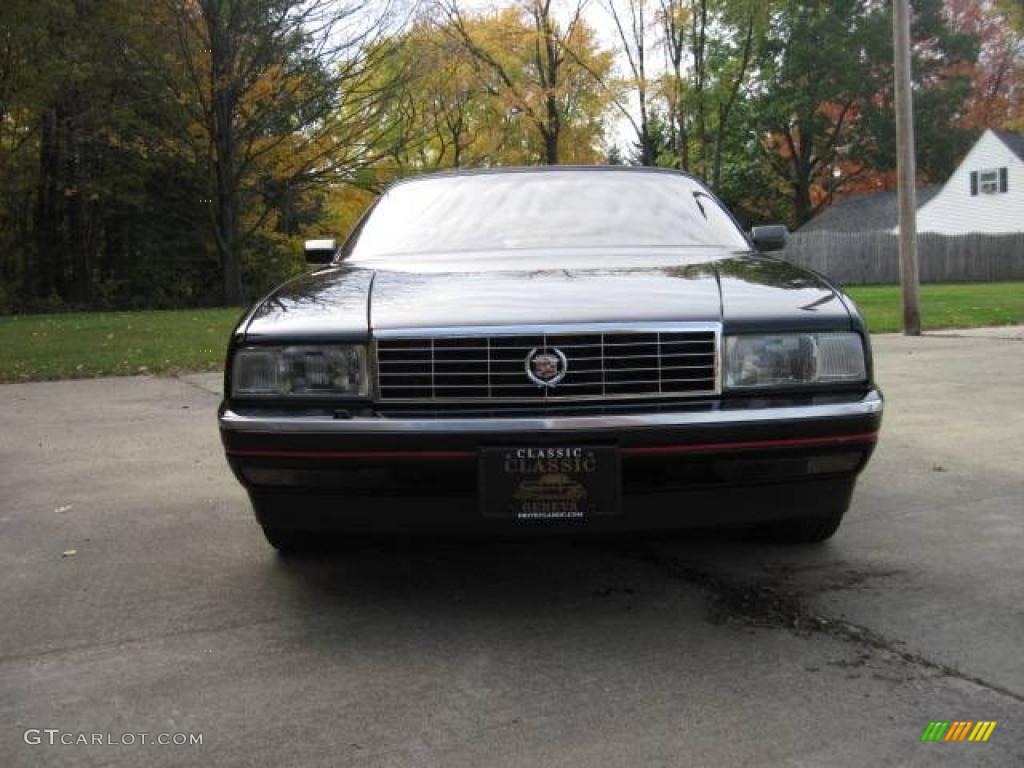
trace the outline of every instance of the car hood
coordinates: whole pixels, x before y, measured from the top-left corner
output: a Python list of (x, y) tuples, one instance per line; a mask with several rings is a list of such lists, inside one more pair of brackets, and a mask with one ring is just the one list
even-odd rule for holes
[(257, 304), (240, 327), (250, 340), (277, 339), (320, 341), (325, 339), (364, 340), (368, 330), (368, 307), (374, 271), (346, 266), (339, 266), (319, 270), (299, 276), (285, 283)]
[(577, 323), (697, 320), (717, 320), (721, 312), (720, 298), (714, 271), (708, 259), (682, 259), (665, 254), (644, 258), (622, 254), (616, 259), (609, 255), (581, 254), (557, 257), (558, 269), (551, 268), (552, 258), (524, 257), (513, 263), (477, 259), (477, 265), (464, 260), (430, 264), (413, 271), (379, 271), (374, 282), (370, 316), (374, 331), (414, 327), (533, 325)]
[(514, 258), (475, 254), (449, 258), (397, 259), (384, 263), (365, 262), (323, 269), (292, 280), (270, 295), (254, 310), (246, 326), (247, 337), (348, 338), (397, 329), (595, 323), (723, 321), (728, 329), (836, 328), (849, 326), (849, 314), (837, 292), (818, 276), (776, 259), (709, 249), (652, 249), (614, 253), (516, 254)]

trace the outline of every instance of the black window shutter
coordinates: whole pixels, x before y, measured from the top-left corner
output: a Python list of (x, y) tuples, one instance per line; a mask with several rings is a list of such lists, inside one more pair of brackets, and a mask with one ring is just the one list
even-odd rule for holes
[(970, 194), (975, 197), (978, 193), (978, 172), (975, 171), (970, 173)]
[(1003, 167), (999, 169), (999, 190), (1002, 194), (1008, 192), (1008, 168)]

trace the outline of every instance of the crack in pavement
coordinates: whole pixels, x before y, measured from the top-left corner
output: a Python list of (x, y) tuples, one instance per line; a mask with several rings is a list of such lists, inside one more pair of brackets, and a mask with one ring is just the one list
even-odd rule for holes
[(918, 653), (899, 648), (899, 641), (892, 640), (866, 626), (814, 611), (801, 600), (797, 592), (776, 584), (744, 582), (737, 579), (715, 574), (648, 547), (625, 554), (655, 567), (667, 574), (699, 588), (707, 599), (710, 622), (717, 624), (738, 623), (749, 627), (773, 629), (786, 629), (800, 633), (818, 633), (887, 654), (905, 663), (948, 677), (968, 682), (1024, 704), (1024, 695)]

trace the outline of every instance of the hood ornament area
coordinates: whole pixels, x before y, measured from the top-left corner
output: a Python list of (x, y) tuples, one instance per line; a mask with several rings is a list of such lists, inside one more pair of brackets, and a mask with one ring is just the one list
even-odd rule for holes
[(534, 348), (527, 354), (525, 362), (525, 370), (528, 378), (539, 387), (552, 388), (558, 385), (564, 378), (567, 372), (568, 364), (565, 356), (558, 348)]

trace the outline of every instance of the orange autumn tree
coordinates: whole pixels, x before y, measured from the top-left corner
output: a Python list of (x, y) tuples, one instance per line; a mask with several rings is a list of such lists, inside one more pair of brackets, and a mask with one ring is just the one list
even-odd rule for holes
[[(870, 0), (837, 0), (827, 3), (810, 0), (787, 0), (771, 18), (765, 52), (757, 70), (758, 92), (750, 109), (770, 181), (766, 184), (784, 193), (791, 203), (790, 224), (800, 226), (842, 193), (857, 187), (879, 189), (895, 165), (895, 134), (893, 116), (892, 35), (891, 6)], [(921, 179), (944, 179), (955, 166), (970, 141), (969, 133), (955, 125), (970, 85), (960, 66), (977, 56), (971, 37), (952, 30), (943, 18), (941, 0), (921, 0), (915, 4), (914, 43), (915, 106)]]
[(966, 66), (965, 71), (971, 79), (971, 92), (961, 122), (962, 126), (979, 131), (988, 128), (1002, 128), (1010, 130), (1024, 130), (1024, 5), (1017, 0), (946, 0), (946, 14), (953, 29), (977, 37), (980, 49), (977, 61)]
[(560, 21), (552, 0), (521, 0), (495, 12), (469, 13), (455, 0), (438, 0), (443, 29), (471, 58), (476, 75), (512, 125), (523, 137), (521, 146), (530, 162), (557, 163), (593, 163), (604, 157), (599, 147), (603, 134), (605, 116), (610, 104), (610, 92), (601, 84), (611, 73), (613, 52), (599, 47), (594, 30), (587, 24), (583, 14), (586, 4), (580, 0), (567, 8), (567, 21)]

